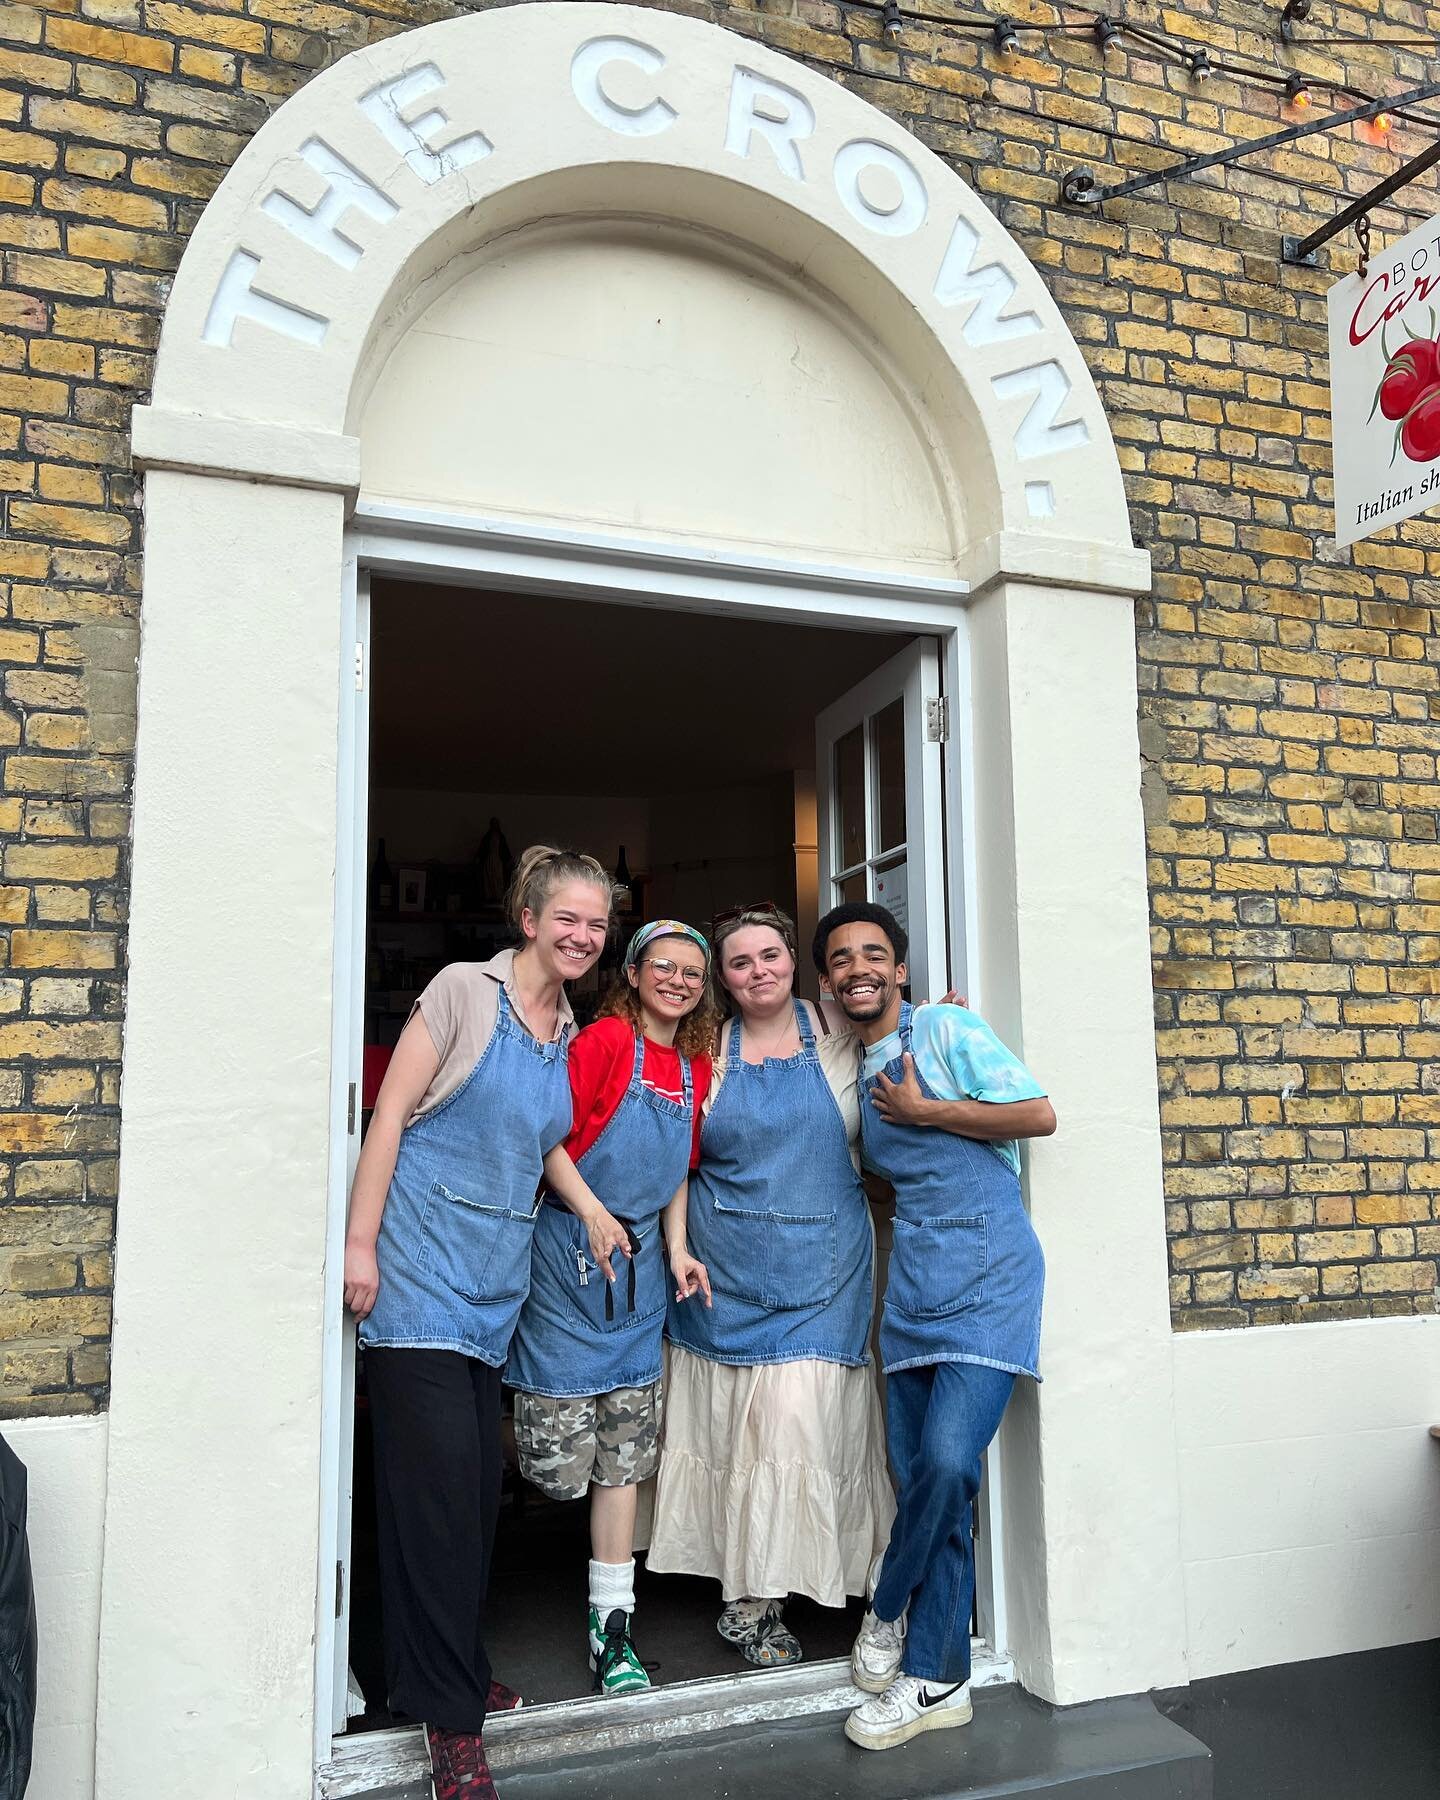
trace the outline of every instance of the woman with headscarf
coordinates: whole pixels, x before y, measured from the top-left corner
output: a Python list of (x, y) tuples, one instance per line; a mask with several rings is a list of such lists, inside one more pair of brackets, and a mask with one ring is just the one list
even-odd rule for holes
[[(521, 1474), (553, 1499), (590, 1499), (589, 1653), (596, 1691), (619, 1695), (649, 1686), (649, 1676), (633, 1642), (636, 1489), (655, 1472), (660, 1428), (662, 1339), (671, 1280), (678, 1304), (707, 1288), (704, 1266), (685, 1250), (684, 1214), (688, 1176), (698, 1150), (699, 1100), (709, 1088), (715, 1009), (709, 993), (710, 952), (704, 938), (690, 926), (667, 918), (640, 927), (627, 947), (622, 976), (600, 1019), (577, 1035), (568, 1059), (574, 1120), (569, 1135), (545, 1160), (546, 1200), (537, 1221), (529, 1297), (516, 1327), (504, 1379), (517, 1390), (514, 1427)], [(594, 1256), (590, 1227), (596, 1217), (614, 1217), (627, 1238), (614, 1259)], [(678, 1222), (678, 1250), (667, 1256), (662, 1219)]]

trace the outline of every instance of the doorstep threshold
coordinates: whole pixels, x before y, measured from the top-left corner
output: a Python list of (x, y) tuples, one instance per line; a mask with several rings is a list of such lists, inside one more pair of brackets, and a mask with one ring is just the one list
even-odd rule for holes
[[(848, 1711), (864, 1698), (850, 1683), (848, 1660), (831, 1660), (786, 1668), (677, 1682), (620, 1698), (587, 1696), (491, 1715), (484, 1732), (492, 1772), (516, 1772), (538, 1763), (699, 1737), (718, 1730)], [(409, 1800), (429, 1797), (428, 1759), (421, 1730), (411, 1727), (334, 1738), (331, 1759), (317, 1770), (316, 1800)], [(1014, 1681), (1012, 1662), (977, 1644), (973, 1655), (972, 1686), (994, 1686)]]

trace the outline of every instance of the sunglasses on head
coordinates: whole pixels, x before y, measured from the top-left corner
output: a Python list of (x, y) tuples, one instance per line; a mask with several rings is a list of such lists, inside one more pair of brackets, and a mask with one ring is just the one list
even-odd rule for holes
[(781, 908), (772, 900), (764, 900), (726, 909), (714, 914), (711, 922), (712, 930), (740, 919), (750, 914), (769, 914), (775, 916), (781, 915)]

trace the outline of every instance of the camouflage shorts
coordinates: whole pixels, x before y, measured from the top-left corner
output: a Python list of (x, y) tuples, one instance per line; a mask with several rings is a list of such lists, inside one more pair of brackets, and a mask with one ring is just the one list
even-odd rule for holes
[(524, 1477), (552, 1499), (583, 1499), (592, 1483), (607, 1487), (633, 1486), (655, 1474), (658, 1460), (661, 1413), (660, 1382), (645, 1386), (618, 1389), (597, 1397), (556, 1398), (517, 1392), (514, 1401), (515, 1436), (521, 1472)]

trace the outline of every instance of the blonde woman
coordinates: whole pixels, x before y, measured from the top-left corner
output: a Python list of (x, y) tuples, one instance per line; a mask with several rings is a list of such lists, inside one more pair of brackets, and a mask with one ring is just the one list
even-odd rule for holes
[[(572, 1121), (566, 1050), (574, 1022), (563, 984), (592, 968), (604, 948), (611, 914), (611, 878), (594, 858), (533, 846), (519, 861), (507, 905), (520, 945), (484, 963), (450, 965), (421, 994), (396, 1046), (358, 1162), (352, 1190), (344, 1270), (344, 1302), (359, 1317), (373, 1425), (386, 1674), (390, 1708), (425, 1723), (437, 1800), (495, 1800), (481, 1735), (487, 1709), (515, 1698), (495, 1691), (481, 1633), (501, 1481), (500, 1372), (529, 1283), (537, 1188), (545, 1155), (565, 1139)], [(625, 1242), (623, 1229), (607, 1215), (590, 1230), (597, 1260)]]
[(830, 1033), (818, 1008), (794, 996), (797, 950), (794, 922), (768, 903), (716, 918), (711, 939), (718, 978), (735, 1011), (721, 1031), (686, 1217), (672, 1220), (671, 1257), (686, 1249), (706, 1265), (713, 1294), (711, 1310), (672, 1301), (665, 1433), (648, 1564), (651, 1570), (713, 1576), (721, 1582), (725, 1605), (716, 1627), (754, 1666), (770, 1667), (800, 1659), (801, 1647), (782, 1619), (785, 1599), (795, 1592), (834, 1608), (863, 1593), (871, 1561), (885, 1543), (894, 1511), (879, 1403), (868, 1351), (872, 1312), (873, 1230), (856, 1163), (858, 1047), (849, 1032)]

